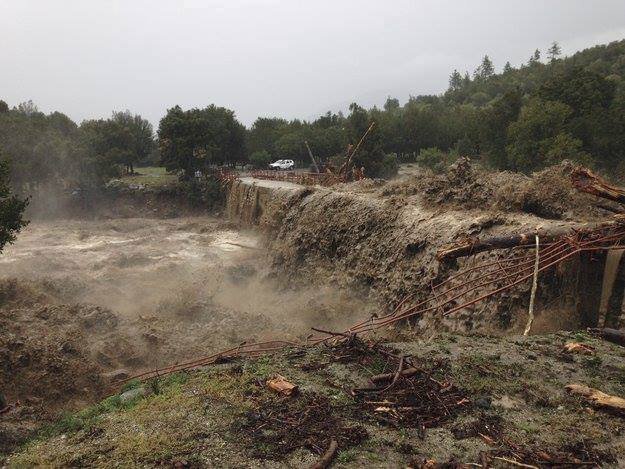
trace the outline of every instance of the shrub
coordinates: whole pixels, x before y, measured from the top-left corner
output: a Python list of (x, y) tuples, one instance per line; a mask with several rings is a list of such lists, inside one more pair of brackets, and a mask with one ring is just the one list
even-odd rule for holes
[(386, 178), (390, 178), (397, 175), (399, 166), (398, 162), (398, 158), (396, 154), (386, 154), (382, 161), (382, 169), (379, 177)]
[(431, 148), (421, 149), (416, 159), (417, 164), (430, 169), (436, 173), (441, 173), (458, 158), (456, 152), (450, 153), (446, 153), (434, 147)]
[(250, 163), (256, 168), (266, 168), (271, 162), (272, 158), (270, 154), (265, 150), (259, 150), (261, 151), (256, 151), (251, 154), (249, 158)]

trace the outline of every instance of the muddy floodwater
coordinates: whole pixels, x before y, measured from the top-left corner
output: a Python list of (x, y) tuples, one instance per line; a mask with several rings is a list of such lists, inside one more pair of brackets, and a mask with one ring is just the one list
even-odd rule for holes
[(249, 258), (258, 248), (258, 237), (252, 233), (244, 233), (225, 227), (216, 220), (205, 218), (186, 218), (172, 220), (150, 219), (125, 219), (101, 221), (75, 221), (33, 222), (21, 233), (15, 244), (8, 246), (0, 258), (0, 273), (4, 276), (12, 276), (25, 279), (42, 279), (52, 281), (67, 299), (98, 304), (123, 313), (145, 312), (156, 307), (164, 300), (185, 292), (201, 296), (211, 289), (206, 275), (214, 276), (220, 271)]
[(322, 284), (299, 286), (287, 279), (279, 279), (271, 274), (271, 255), (264, 250), (260, 235), (252, 231), (242, 231), (225, 221), (206, 216), (170, 219), (150, 219), (140, 218), (88, 221), (82, 220), (34, 221), (19, 234), (18, 240), (0, 255), (0, 278), (14, 278), (23, 283), (34, 283), (58, 304), (96, 305), (107, 309), (126, 325), (124, 329), (133, 337), (146, 338), (146, 346), (158, 346), (160, 351), (159, 363), (184, 358), (251, 339), (299, 337), (308, 333), (311, 326), (344, 327), (369, 313), (371, 306)]

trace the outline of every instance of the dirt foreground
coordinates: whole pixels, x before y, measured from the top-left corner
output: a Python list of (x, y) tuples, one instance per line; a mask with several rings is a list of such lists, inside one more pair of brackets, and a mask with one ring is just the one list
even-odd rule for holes
[[(372, 343), (353, 342), (304, 350), (295, 349), (254, 360), (237, 361), (193, 372), (179, 373), (143, 384), (131, 383), (123, 394), (117, 394), (48, 428), (46, 434), (6, 460), (9, 467), (38, 465), (69, 466), (279, 467), (301, 467), (314, 465), (334, 439), (338, 445), (333, 467), (472, 467), (512, 467), (510, 461), (533, 466), (582, 467), (623, 467), (625, 454), (622, 419), (565, 392), (565, 384), (582, 383), (625, 396), (625, 349), (582, 334), (564, 333), (527, 338), (441, 335), (427, 342), (400, 333), (394, 342), (371, 350)], [(396, 373), (398, 363), (387, 354), (410, 356), (418, 369), (417, 374), (383, 382), (378, 391), (365, 391), (373, 375)], [(288, 397), (269, 390), (266, 381), (279, 375), (298, 386), (300, 391)], [(590, 355), (565, 353), (563, 347), (568, 342), (582, 342), (594, 350)]]

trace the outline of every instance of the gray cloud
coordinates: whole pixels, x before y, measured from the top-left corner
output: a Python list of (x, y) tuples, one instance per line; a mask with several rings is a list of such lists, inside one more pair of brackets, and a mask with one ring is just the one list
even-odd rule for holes
[(77, 120), (108, 116), (112, 110), (130, 109), (147, 117), (156, 125), (168, 107), (178, 104), (184, 107), (200, 107), (213, 103), (234, 109), (241, 120), (248, 125), (259, 115), (310, 118), (329, 109), (338, 110), (354, 100), (366, 105), (381, 104), (388, 94), (404, 100), (410, 95), (443, 92), (452, 69), (472, 71), (487, 52), (499, 69), (509, 59), (514, 66), (526, 61), (536, 47), (544, 51), (554, 39), (559, 41), (568, 55), (578, 49), (625, 37), (625, 1), (549, 0), (502, 1), (484, 0), (359, 1), (231, 0), (209, 1), (121, 0), (0, 0), (0, 98), (13, 105), (31, 98), (43, 111), (60, 110)]

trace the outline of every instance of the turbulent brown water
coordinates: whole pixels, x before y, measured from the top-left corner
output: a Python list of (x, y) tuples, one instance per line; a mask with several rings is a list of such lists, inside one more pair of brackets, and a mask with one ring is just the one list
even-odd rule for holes
[(304, 335), (313, 324), (336, 326), (349, 325), (365, 313), (366, 305), (331, 288), (314, 285), (307, 288), (293, 288), (288, 280), (274, 278), (268, 268), (268, 257), (256, 232), (238, 230), (228, 223), (209, 217), (166, 219), (139, 218), (98, 221), (69, 220), (31, 223), (20, 235), (15, 244), (7, 247), (0, 257), (0, 277), (10, 277), (25, 281), (44, 282), (53, 289), (57, 303), (89, 303), (110, 309), (116, 314), (133, 323), (151, 318), (152, 333), (164, 339), (171, 335), (183, 336), (188, 343), (181, 345), (182, 352), (171, 343), (172, 359), (189, 355), (189, 344), (197, 345), (194, 336), (203, 337), (210, 328), (219, 328), (207, 346), (225, 346), (251, 336), (258, 338)]
[(258, 239), (251, 233), (243, 233), (223, 227), (215, 220), (204, 218), (186, 218), (170, 220), (142, 219), (124, 219), (105, 221), (63, 221), (31, 223), (20, 235), (16, 243), (8, 247), (0, 258), (0, 272), (5, 275), (29, 279), (48, 279), (66, 290), (65, 294), (74, 301), (95, 303), (125, 313), (137, 313), (155, 308), (160, 302), (184, 291), (194, 290), (198, 296), (212, 287), (206, 284), (206, 275), (233, 265), (242, 259), (249, 258), (249, 250), (240, 246), (257, 247)]

